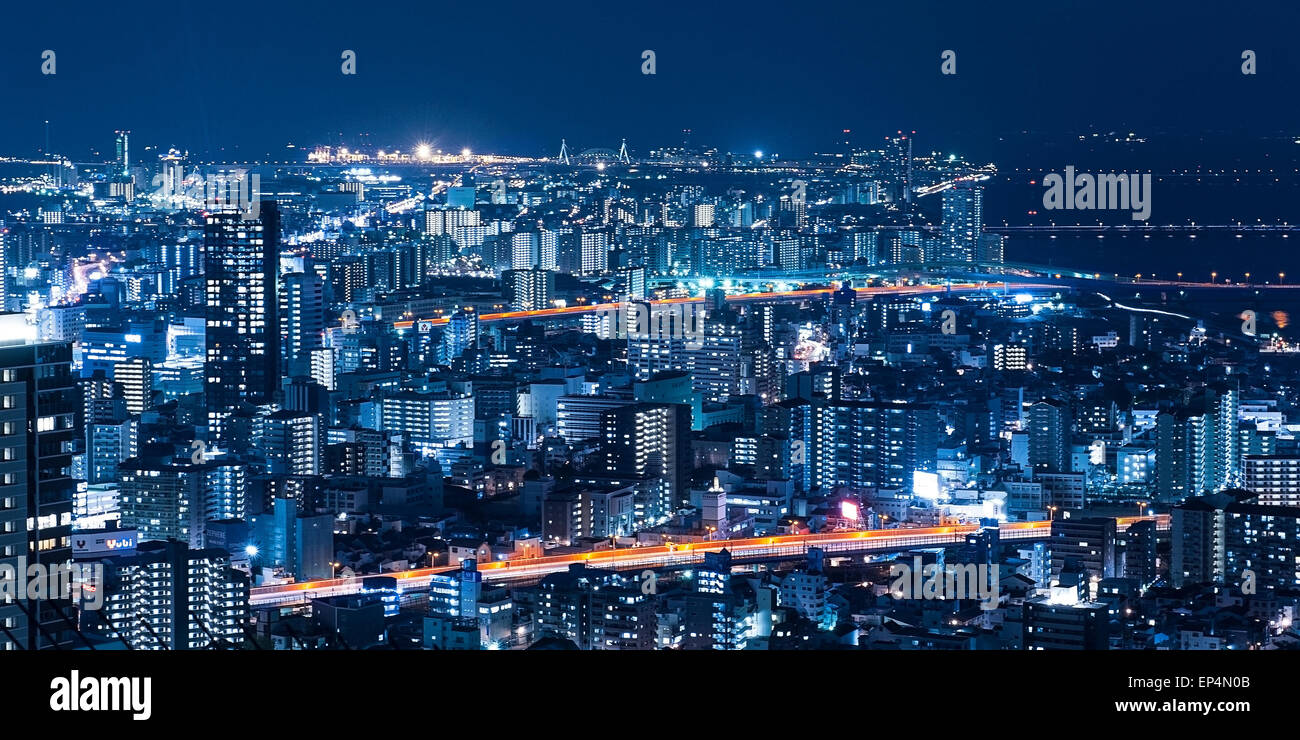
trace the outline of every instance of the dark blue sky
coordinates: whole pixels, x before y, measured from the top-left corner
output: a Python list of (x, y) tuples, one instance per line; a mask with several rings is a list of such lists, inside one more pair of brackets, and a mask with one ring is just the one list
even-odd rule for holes
[[(113, 128), (131, 128), (135, 145), (172, 145), (198, 152), (237, 147), (249, 157), (368, 130), (374, 143), (405, 148), (420, 139), (445, 147), (552, 154), (563, 135), (576, 146), (616, 146), (625, 135), (634, 151), (678, 140), (682, 127), (695, 130), (695, 140), (728, 149), (800, 154), (830, 145), (841, 128), (851, 128), (859, 141), (873, 141), (893, 128), (916, 128), (931, 147), (976, 147), (996, 134), (1024, 129), (1063, 134), (1095, 127), (1152, 133), (1218, 130), (1259, 135), (1300, 131), (1300, 53), (1291, 47), (1300, 12), (1293, 3), (1123, 2), (812, 2), (770, 1), (426, 2), (154, 3), (9, 3), (0, 53), (0, 154), (30, 154), (41, 144), (41, 121), (51, 119), (53, 149), (79, 158), (111, 152)], [(1258, 76), (1240, 75), (1240, 53), (1246, 47), (1258, 52)], [(939, 75), (941, 50), (957, 51), (958, 75)], [(340, 74), (341, 50), (357, 51), (358, 75)], [(40, 75), (41, 50), (57, 51), (57, 75)], [(657, 51), (657, 75), (641, 75), (641, 50)]]

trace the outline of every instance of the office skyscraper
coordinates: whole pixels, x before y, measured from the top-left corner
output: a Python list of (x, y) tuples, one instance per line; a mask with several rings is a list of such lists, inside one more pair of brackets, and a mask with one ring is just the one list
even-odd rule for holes
[(207, 215), (204, 238), (206, 274), (206, 368), (205, 386), (210, 440), (223, 443), (228, 432), (225, 421), (234, 409), (244, 402), (259, 405), (271, 402), (279, 377), (280, 339), (276, 283), (280, 225), (278, 208), (273, 200), (260, 203), (259, 219), (244, 219), (238, 212), (220, 212)]
[(117, 174), (124, 176), (129, 175), (130, 162), (129, 147), (129, 142), (130, 130), (119, 130), (115, 132), (115, 162), (117, 169)]

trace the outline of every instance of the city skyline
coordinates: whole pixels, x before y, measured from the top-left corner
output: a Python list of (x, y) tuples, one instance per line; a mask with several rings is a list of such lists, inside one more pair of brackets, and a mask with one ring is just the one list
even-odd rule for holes
[[(521, 717), (554, 717), (588, 686), (553, 670), (597, 666), (595, 652), (635, 653), (605, 682), (650, 709), (724, 690), (773, 689), (824, 715), (845, 712), (816, 673), (870, 665), (890, 691), (970, 676), (949, 703), (962, 710), (1057, 699), (1086, 719), (1286, 711), (1268, 655), (1300, 648), (1300, 105), (1290, 89), (1300, 58), (1289, 38), (1300, 8), (1066, 3), (689, 3), (279, 4), (223, 8), (145, 3), (13, 9), (11, 39), (0, 51), (0, 551), (0, 691), (60, 723), (192, 720), (214, 702), (272, 708), (228, 711), (233, 727), (313, 729), (337, 715), (410, 713), (409, 692), (451, 667), (451, 698), (468, 718), (503, 700)], [(698, 672), (685, 656), (757, 652), (768, 679)], [(502, 673), (500, 659), (557, 652), (537, 673)], [(861, 731), (898, 706), (851, 712)], [(281, 675), (268, 694), (249, 677)]]

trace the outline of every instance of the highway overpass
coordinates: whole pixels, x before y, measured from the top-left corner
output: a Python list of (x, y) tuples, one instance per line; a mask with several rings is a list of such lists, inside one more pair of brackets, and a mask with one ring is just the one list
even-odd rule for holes
[[(862, 287), (854, 289), (859, 298), (879, 296), (937, 294), (946, 292), (963, 293), (996, 290), (1001, 281), (997, 283), (983, 282), (964, 282), (947, 285), (911, 285)], [(616, 311), (624, 304), (614, 302), (525, 311), (514, 311), (479, 314), (479, 322), (515, 321), (527, 319), (546, 319)], [(828, 287), (798, 290), (755, 292), (727, 295), (728, 302), (802, 300), (834, 293), (838, 288)], [(395, 329), (404, 330), (425, 322), (432, 326), (445, 325), (449, 319), (445, 316), (415, 320), (401, 320), (392, 322)], [(1017, 290), (1057, 290), (1070, 287), (1062, 284), (1042, 282), (1014, 283)], [(701, 303), (705, 300), (699, 295), (646, 301), (653, 305)], [(822, 280), (822, 282), (838, 282), (846, 278), (838, 278)]]
[[(804, 557), (810, 547), (817, 547), (832, 555), (846, 555), (907, 550), (922, 547), (939, 547), (961, 544), (967, 535), (980, 529), (977, 525), (953, 525), (940, 527), (864, 530), (801, 535), (786, 535), (603, 550), (511, 561), (507, 560), (481, 563), (477, 566), (484, 582), (534, 579), (567, 570), (571, 564), (583, 563), (592, 567), (616, 570), (634, 570), (676, 568), (702, 563), (706, 554), (728, 549), (735, 560), (795, 560)], [(253, 607), (300, 605), (313, 598), (358, 593), (365, 576), (357, 576), (251, 588), (250, 601)], [(375, 574), (397, 578), (399, 591), (418, 591), (428, 588), (431, 576), (456, 570), (458, 565)], [(1050, 521), (1001, 523), (1000, 536), (1003, 541), (1020, 541), (1046, 538), (1050, 532)], [(1117, 520), (1119, 531), (1124, 531), (1131, 523), (1152, 517), (1124, 517)], [(1165, 530), (1169, 528), (1169, 515), (1159, 515), (1155, 517), (1158, 529)]]

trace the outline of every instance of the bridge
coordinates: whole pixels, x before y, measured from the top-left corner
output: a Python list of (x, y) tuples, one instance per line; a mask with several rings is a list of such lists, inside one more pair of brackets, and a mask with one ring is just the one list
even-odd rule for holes
[[(616, 570), (673, 569), (703, 563), (706, 554), (728, 550), (735, 562), (794, 560), (806, 557), (809, 548), (815, 547), (835, 556), (897, 551), (921, 547), (944, 547), (963, 543), (966, 536), (979, 530), (979, 525), (951, 525), (937, 527), (864, 530), (800, 535), (784, 535), (592, 551), (511, 561), (507, 560), (479, 563), (478, 568), (484, 582), (503, 582), (535, 579), (568, 570), (569, 566), (580, 563), (594, 567)], [(253, 607), (302, 605), (311, 599), (358, 593), (366, 576), (356, 576), (251, 588), (250, 602)], [(427, 590), (432, 576), (459, 570), (458, 564), (375, 575), (397, 578), (399, 592)], [(1050, 536), (1051, 520), (1026, 522), (1008, 522), (1000, 524), (1000, 538), (1004, 541), (1031, 541)], [(1117, 519), (1117, 530), (1122, 532), (1135, 522), (1154, 519), (1159, 530), (1168, 530), (1170, 518), (1167, 514), (1153, 517), (1122, 517)]]

